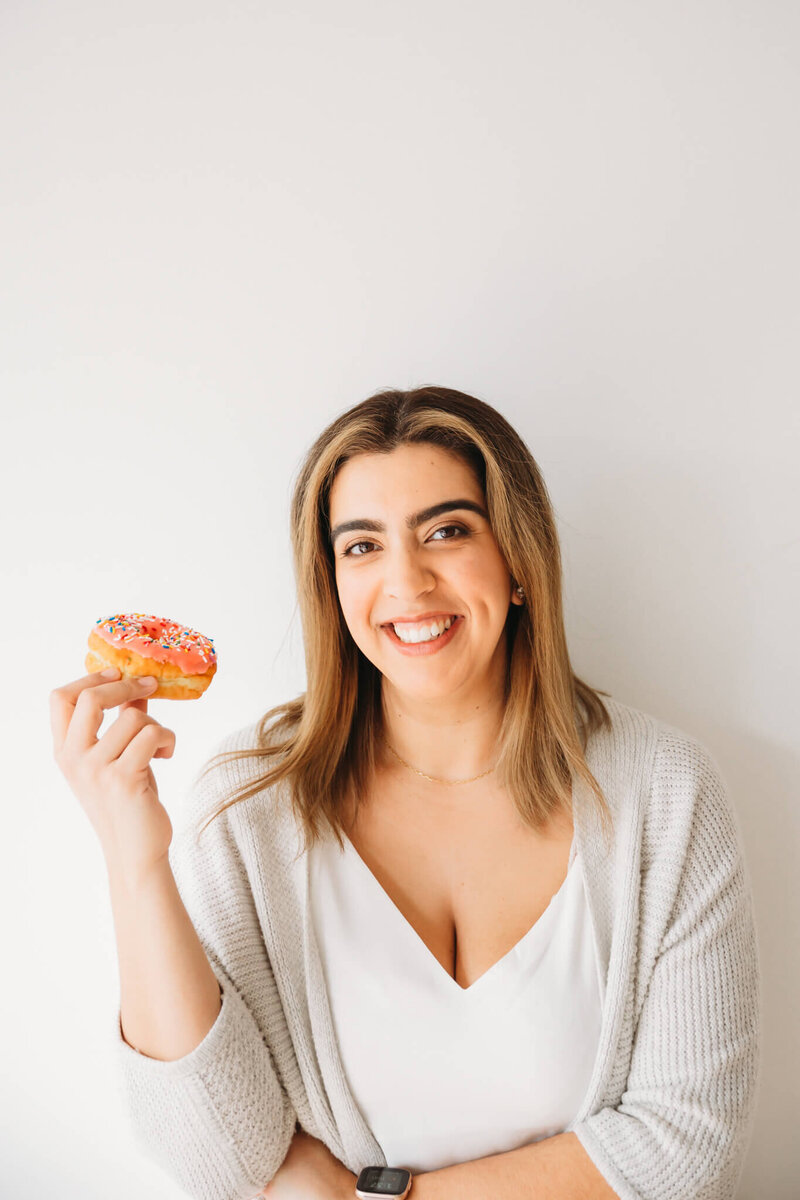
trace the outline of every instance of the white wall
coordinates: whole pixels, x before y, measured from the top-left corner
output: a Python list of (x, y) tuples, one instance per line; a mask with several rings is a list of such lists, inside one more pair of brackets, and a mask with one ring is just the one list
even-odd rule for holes
[(221, 667), (212, 689), (197, 705), (152, 703), (151, 711), (178, 734), (175, 758), (155, 764), (163, 801), (179, 821), (187, 783), (221, 737), (304, 687), (301, 633), (295, 611), (287, 525), (290, 484), (305, 448), (332, 416), (381, 387), (436, 382), (491, 402), (517, 426), (541, 466), (557, 511), (565, 561), (568, 632), (574, 667), (583, 678), (701, 738), (721, 765), (742, 822), (757, 908), (765, 981), (765, 1060), (760, 1110), (740, 1193), (743, 1200), (797, 1196), (800, 1092), (797, 747), (798, 608), (798, 137), (800, 18), (791, 0), (685, 3), (417, 0), (397, 6), (365, 0), (12, 3), (0, 9), (0, 288), (5, 800), (0, 905), (4, 920), (3, 1087), (0, 1093), (0, 1175), (9, 1198), (176, 1200), (183, 1193), (136, 1151), (117, 1092), (106, 1036), (117, 998), (116, 955), (102, 859), (91, 828), (52, 759), (49, 690), (82, 674), (87, 634), (97, 618), (128, 609), (169, 615), (215, 637)]

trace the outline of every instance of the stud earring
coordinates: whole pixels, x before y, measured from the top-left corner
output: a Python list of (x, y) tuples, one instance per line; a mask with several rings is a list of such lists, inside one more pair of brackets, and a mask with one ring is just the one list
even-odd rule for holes
[(523, 599), (525, 594), (522, 585), (518, 585), (515, 590), (517, 595)]

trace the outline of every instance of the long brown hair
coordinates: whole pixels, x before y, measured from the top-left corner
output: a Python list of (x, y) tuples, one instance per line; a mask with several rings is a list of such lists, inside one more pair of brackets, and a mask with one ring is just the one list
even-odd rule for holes
[(586, 763), (585, 750), (591, 731), (612, 723), (601, 693), (578, 678), (571, 669), (563, 624), (561, 559), (554, 516), (543, 478), (529, 450), (512, 426), (491, 406), (461, 391), (428, 385), (414, 390), (383, 390), (342, 413), (316, 439), (301, 464), (291, 503), (291, 537), (305, 652), (307, 692), (266, 712), (258, 724), (258, 748), (220, 753), (209, 762), (201, 776), (225, 760), (249, 758), (265, 759), (269, 768), (215, 810), (202, 829), (231, 806), (272, 785), (284, 784), (306, 851), (330, 829), (342, 848), (344, 802), (364, 795), (376, 765), (383, 721), (380, 672), (358, 649), (347, 628), (339, 604), (329, 526), (329, 495), (338, 470), (353, 456), (364, 453), (387, 453), (404, 444), (430, 443), (457, 455), (473, 469), (483, 491), (493, 535), (515, 582), (524, 587), (525, 605), (510, 605), (506, 628), (507, 646), (504, 711), (495, 776), (508, 789), (525, 824), (540, 829), (553, 814), (570, 806), (573, 772), (587, 783), (607, 834), (612, 816), (600, 787)]

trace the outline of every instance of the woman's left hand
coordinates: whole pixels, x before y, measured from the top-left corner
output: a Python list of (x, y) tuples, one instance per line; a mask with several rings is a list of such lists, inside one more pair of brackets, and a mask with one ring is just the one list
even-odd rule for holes
[(324, 1143), (302, 1130), (296, 1130), (285, 1159), (272, 1181), (257, 1195), (268, 1200), (351, 1200), (355, 1195), (357, 1176), (351, 1173), (329, 1150)]

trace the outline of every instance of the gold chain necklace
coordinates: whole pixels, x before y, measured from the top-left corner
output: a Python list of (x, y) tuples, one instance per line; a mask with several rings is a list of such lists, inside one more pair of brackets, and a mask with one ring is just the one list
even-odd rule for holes
[(478, 775), (469, 779), (457, 780), (451, 781), (435, 778), (425, 774), (412, 766), (399, 756), (384, 737), (384, 742), (393, 755), (405, 766), (421, 777), (429, 781), (452, 786), (452, 785), (465, 784), (482, 778), (495, 770), (494, 766)]

